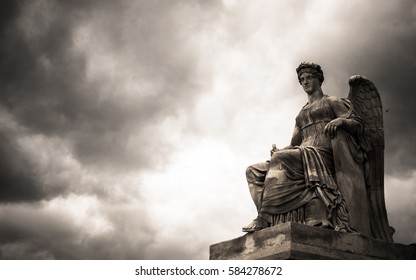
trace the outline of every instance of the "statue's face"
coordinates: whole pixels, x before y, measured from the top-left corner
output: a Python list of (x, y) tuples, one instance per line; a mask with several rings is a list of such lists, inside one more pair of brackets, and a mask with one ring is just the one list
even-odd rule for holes
[(300, 77), (300, 82), (304, 90), (307, 94), (311, 94), (321, 87), (319, 79), (314, 75), (310, 73), (303, 73)]

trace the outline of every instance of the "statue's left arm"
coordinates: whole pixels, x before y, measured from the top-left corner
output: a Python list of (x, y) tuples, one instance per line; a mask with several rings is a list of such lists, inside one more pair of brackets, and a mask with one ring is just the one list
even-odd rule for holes
[(358, 118), (353, 112), (351, 103), (348, 100), (335, 97), (329, 97), (330, 106), (336, 118), (328, 123), (325, 127), (325, 132), (329, 137), (334, 138), (336, 135), (338, 129), (340, 128), (352, 135), (357, 135), (357, 133), (363, 129), (360, 123), (357, 119)]

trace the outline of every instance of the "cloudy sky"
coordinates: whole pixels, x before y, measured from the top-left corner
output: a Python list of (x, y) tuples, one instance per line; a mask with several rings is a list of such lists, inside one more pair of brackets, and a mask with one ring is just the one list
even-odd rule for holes
[(381, 93), (385, 114), (386, 158), (385, 171), (386, 201), (390, 223), (396, 229), (395, 242), (407, 244), (416, 242), (416, 99), (414, 93), (416, 66), (416, 5), (414, 1), (343, 0), (283, 1), (189, 0), (55, 1), (51, 0), (23, 1), (2, 1), (0, 19), (0, 259), (208, 259), (208, 245), (243, 235), (240, 230), (257, 215), (245, 182), (245, 170), (248, 165), (268, 159), (271, 143), (281, 147), (289, 143), (296, 114), (306, 102), (306, 95), (298, 84), (295, 69), (301, 61), (314, 61), (321, 65), (325, 73), (324, 93), (342, 97), (348, 96), (348, 77), (354, 74), (366, 75), (375, 83)]

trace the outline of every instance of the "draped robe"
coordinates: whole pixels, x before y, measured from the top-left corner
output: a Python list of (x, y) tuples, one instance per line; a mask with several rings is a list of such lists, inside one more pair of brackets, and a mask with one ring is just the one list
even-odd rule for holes
[[(362, 231), (363, 227), (354, 221), (351, 226), (348, 204), (336, 179), (337, 169), (341, 164), (334, 162), (334, 156), (339, 159), (338, 151), (333, 150), (333, 140), (325, 134), (324, 128), (330, 121), (339, 117), (354, 120), (354, 124), (358, 127), (358, 132), (361, 127), (360, 119), (354, 113), (350, 102), (345, 99), (335, 99), (344, 109), (340, 112), (334, 111), (328, 96), (324, 95), (322, 99), (311, 104), (304, 105), (296, 118), (296, 125), (301, 134), (301, 143), (297, 146), (275, 152), (269, 161), (250, 166), (247, 170), (247, 181), (254, 187), (250, 190), (257, 207), (258, 214), (272, 225), (290, 221), (315, 225), (329, 222), (330, 227), (342, 229), (353, 232), (358, 230)], [(344, 136), (340, 141), (344, 141), (344, 147), (349, 151), (342, 151), (350, 153), (349, 158), (354, 158), (353, 164), (361, 164), (364, 156), (357, 141), (360, 137), (349, 135), (345, 137), (344, 132), (338, 132)], [(361, 183), (359, 193), (365, 197), (365, 185)], [(354, 192), (354, 186), (350, 185), (343, 188), (349, 188), (347, 195)], [(360, 215), (361, 208), (356, 210), (355, 216)], [(368, 221), (364, 219), (364, 231), (367, 231), (366, 225)], [(363, 177), (362, 173), (355, 175)]]

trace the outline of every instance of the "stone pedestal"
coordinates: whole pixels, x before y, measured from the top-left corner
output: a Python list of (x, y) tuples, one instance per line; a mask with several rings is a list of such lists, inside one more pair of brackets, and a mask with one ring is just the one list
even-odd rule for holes
[(246, 234), (238, 238), (211, 245), (210, 248), (210, 260), (244, 260), (267, 259), (346, 259), (354, 260), (365, 259), (390, 259), (403, 260), (416, 259), (416, 244), (406, 245), (395, 243), (387, 242), (366, 237), (359, 234), (344, 233), (322, 228), (314, 227), (296, 223), (285, 223), (256, 232)]

